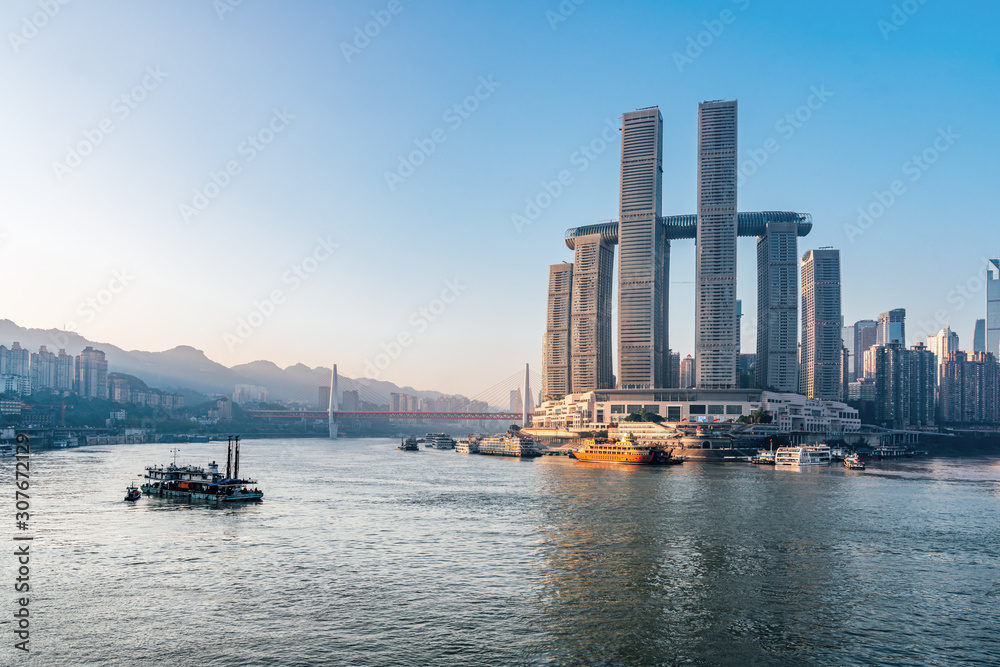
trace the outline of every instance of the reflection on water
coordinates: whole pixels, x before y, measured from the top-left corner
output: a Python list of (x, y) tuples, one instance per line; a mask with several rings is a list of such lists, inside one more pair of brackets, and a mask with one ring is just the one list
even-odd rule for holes
[[(123, 488), (145, 464), (167, 461), (169, 446), (142, 445), (39, 452), (32, 459), (34, 558), (32, 657), (44, 665), (153, 664), (181, 655), (178, 664), (231, 665), (715, 664), (947, 664), (994, 661), (1000, 651), (998, 495), (1000, 459), (935, 459), (873, 464), (862, 474), (838, 468), (782, 469), (736, 464), (659, 467), (588, 464), (548, 457), (528, 462), (444, 451), (398, 452), (395, 440), (245, 441), (240, 463), (266, 493), (263, 504), (223, 507), (150, 498), (123, 503)], [(184, 448), (178, 461), (201, 464), (220, 455), (218, 443)], [(12, 462), (0, 459), (0, 479), (10, 479)], [(9, 664), (11, 646), (0, 647), (0, 664)], [(11, 559), (3, 559), (1, 577), (12, 577)]]

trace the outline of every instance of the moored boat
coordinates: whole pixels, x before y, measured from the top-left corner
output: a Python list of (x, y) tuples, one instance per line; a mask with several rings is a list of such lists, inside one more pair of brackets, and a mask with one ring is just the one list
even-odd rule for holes
[(263, 494), (252, 479), (239, 477), (239, 468), (240, 438), (236, 435), (235, 440), (230, 437), (225, 475), (221, 474), (215, 461), (208, 464), (208, 469), (187, 465), (177, 466), (175, 448), (173, 463), (165, 466), (147, 466), (144, 483), (139, 487), (145, 495), (194, 500), (202, 500), (212, 502), (241, 502), (262, 500)]
[(456, 452), (459, 453), (470, 454), (479, 453), (479, 441), (471, 437), (459, 440), (456, 447)]
[(577, 460), (588, 462), (604, 462), (634, 465), (647, 465), (653, 461), (654, 453), (652, 447), (635, 444), (631, 433), (627, 432), (623, 438), (617, 441), (600, 442), (592, 438), (583, 441), (583, 445), (574, 451), (574, 455)]
[(779, 447), (776, 452), (774, 462), (776, 466), (798, 466), (829, 465), (831, 461), (830, 448), (824, 444), (810, 445)]
[(541, 453), (530, 436), (517, 433), (509, 433), (505, 435), (483, 438), (479, 443), (478, 454), (526, 458), (541, 456)]
[(450, 435), (443, 433), (439, 433), (437, 434), (426, 434), (426, 443), (425, 447), (429, 448), (448, 449), (455, 449), (456, 442)]
[(418, 440), (412, 435), (402, 440), (400, 446), (396, 448), (403, 451), (419, 451), (419, 447), (417, 441)]
[(775, 451), (769, 451), (759, 450), (756, 456), (751, 458), (751, 463), (765, 465), (775, 465)]

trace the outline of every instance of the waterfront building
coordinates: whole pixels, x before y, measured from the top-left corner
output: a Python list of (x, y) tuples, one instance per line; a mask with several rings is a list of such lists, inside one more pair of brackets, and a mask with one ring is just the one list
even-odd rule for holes
[(614, 284), (614, 244), (600, 234), (589, 234), (576, 239), (574, 250), (573, 277), (571, 308), (571, 326), (569, 339), (571, 372), (569, 384), (564, 393), (576, 393), (614, 386), (612, 313)]
[(680, 388), (692, 388), (694, 385), (694, 360), (691, 355), (687, 355), (680, 363)]
[(737, 387), (737, 371), (738, 357), (736, 299), (737, 181), (737, 104), (736, 100), (704, 102), (699, 105), (698, 148), (698, 209), (696, 259), (695, 346), (696, 386), (705, 389), (731, 389)]
[(107, 372), (108, 366), (104, 352), (88, 346), (75, 358), (75, 380), (76, 390), (81, 396), (91, 398), (108, 399), (108, 383)]
[(1000, 259), (989, 259), (987, 264), (986, 285), (985, 351), (1000, 359)]
[(573, 278), (573, 264), (569, 263), (550, 265), (548, 286), (547, 324), (544, 336), (543, 355), (542, 391), (543, 395), (554, 398), (571, 392), (571, 354), (570, 333)]
[(853, 325), (854, 331), (853, 341), (854, 341), (853, 353), (854, 361), (854, 368), (853, 379), (867, 378), (874, 379), (874, 369), (871, 375), (866, 373), (864, 360), (866, 351), (876, 344), (878, 327), (876, 321), (872, 320), (859, 320)]
[(977, 319), (975, 323), (974, 334), (973, 353), (986, 352), (986, 319)]
[(941, 362), (940, 395), (940, 421), (946, 424), (958, 426), (993, 425), (1000, 423), (1000, 364), (994, 354), (981, 352), (969, 354), (965, 352), (953, 350)]
[(623, 114), (620, 190), (618, 300), (618, 386), (625, 388), (647, 388), (664, 386), (667, 366), (669, 243), (660, 223), (662, 192), (662, 117), (657, 107), (652, 107)]
[(794, 222), (769, 222), (765, 225), (765, 233), (757, 237), (757, 269), (758, 291), (757, 318), (757, 349), (755, 367), (755, 386), (782, 392), (794, 392), (798, 390), (799, 373), (798, 362), (798, 259), (797, 249), (798, 224)]
[(839, 250), (826, 248), (808, 251), (803, 257), (801, 263), (802, 298), (802, 341), (800, 365), (799, 391), (807, 397), (828, 400), (840, 400), (843, 395), (842, 361), (840, 259)]
[(109, 398), (114, 402), (123, 404), (132, 402), (132, 397), (130, 384), (126, 378), (120, 377), (112, 377), (108, 379), (109, 387)]
[(928, 335), (927, 340), (927, 346), (929, 350), (935, 354), (937, 361), (937, 373), (936, 377), (940, 382), (941, 374), (941, 365), (951, 352), (959, 350), (959, 336), (950, 329), (950, 327), (946, 327), (937, 334)]
[(905, 348), (905, 320), (906, 312), (904, 308), (899, 308), (880, 314), (877, 324), (876, 345), (884, 346), (894, 342), (898, 343)]
[(917, 429), (933, 427), (935, 420), (936, 357), (921, 343), (908, 350), (901, 343), (895, 342), (873, 348), (876, 365), (875, 420), (880, 426), (897, 429)]

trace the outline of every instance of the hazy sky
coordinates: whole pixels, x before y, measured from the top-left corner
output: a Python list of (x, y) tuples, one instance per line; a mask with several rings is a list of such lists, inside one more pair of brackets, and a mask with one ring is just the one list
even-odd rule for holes
[[(227, 365), (268, 358), (281, 365), (339, 363), (342, 372), (356, 377), (393, 340), (404, 340), (379, 379), (472, 395), (514, 372), (525, 360), (540, 368), (548, 265), (573, 258), (562, 241), (566, 228), (617, 217), (620, 135), (607, 129), (625, 111), (658, 104), (664, 117), (664, 214), (695, 212), (697, 103), (709, 99), (739, 99), (739, 156), (748, 173), (739, 190), (739, 209), (810, 211), (816, 226), (799, 251), (828, 245), (842, 249), (844, 314), (848, 322), (905, 306), (911, 343), (920, 329), (951, 324), (971, 349), (972, 323), (983, 311), (982, 258), (1000, 255), (996, 190), (1000, 59), (995, 32), (1000, 10), (994, 3), (933, 0), (812, 2), (734, 0), (688, 2), (347, 0), (335, 2), (10, 0), (0, 13), (3, 102), (0, 106), (0, 255), (6, 279), (1, 316), (30, 327), (74, 326), (82, 335), (129, 349), (161, 350), (188, 343)], [(693, 243), (672, 245), (670, 346), (684, 355), (693, 349)], [(754, 239), (740, 240), (739, 292), (752, 323), (756, 299)], [(743, 351), (755, 349), (752, 325), (744, 329)], [(858, 226), (859, 207), (874, 214)], [(514, 225), (515, 213), (532, 224)]]

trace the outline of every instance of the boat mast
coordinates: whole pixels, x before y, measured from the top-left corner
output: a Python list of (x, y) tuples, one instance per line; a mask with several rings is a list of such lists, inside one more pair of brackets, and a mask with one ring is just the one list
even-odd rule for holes
[(239, 442), (240, 438), (237, 434), (235, 437), (235, 450), (233, 472), (233, 478), (239, 478), (238, 472), (239, 460)]
[(173, 464), (175, 468), (176, 466), (176, 462), (177, 454), (179, 451), (176, 447), (171, 450), (173, 454)]
[(232, 447), (232, 438), (231, 434), (228, 438), (227, 453), (226, 475), (226, 479), (229, 479), (231, 476), (231, 469)]

